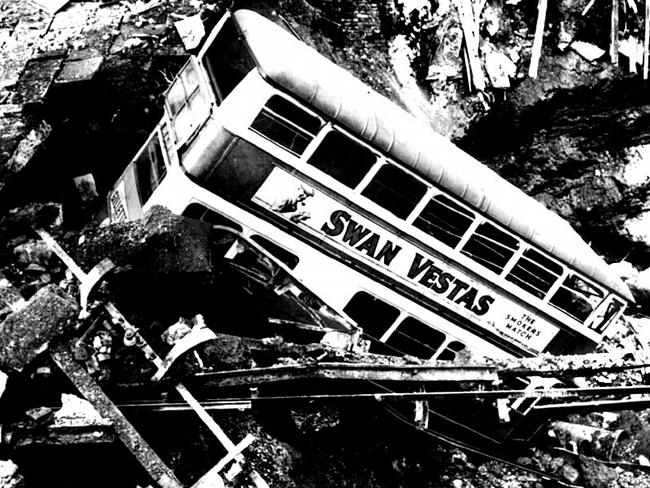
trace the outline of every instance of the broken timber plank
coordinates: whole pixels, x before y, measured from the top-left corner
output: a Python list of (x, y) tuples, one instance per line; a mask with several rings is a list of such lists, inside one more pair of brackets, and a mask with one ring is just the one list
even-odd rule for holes
[(193, 327), (189, 333), (174, 344), (171, 351), (167, 355), (152, 378), (152, 381), (160, 381), (168, 371), (176, 360), (185, 353), (203, 343), (216, 339), (216, 335), (212, 330), (208, 328), (203, 324)]
[(619, 0), (611, 0), (611, 20), (610, 43), (610, 48), (609, 52), (611, 61), (614, 65), (618, 65), (619, 57), (618, 53), (619, 35)]
[(482, 367), (459, 367), (401, 366), (366, 364), (332, 363), (320, 363), (304, 365), (286, 365), (206, 373), (197, 375), (194, 378), (211, 387), (236, 386), (303, 379), (323, 379), (420, 382), (445, 382), (449, 381), (460, 382), (486, 382), (491, 383), (499, 379), (494, 368)]
[[(231, 452), (236, 450), (236, 446), (206, 410), (186, 388), (185, 386), (179, 383), (174, 387), (186, 403), (190, 406), (209, 429), (218, 439), (227, 452)], [(149, 346), (137, 330), (134, 334), (137, 342), (147, 358), (151, 360), (157, 368), (164, 367), (164, 362), (153, 349)], [(114, 321), (127, 332), (136, 330), (126, 319), (113, 304), (109, 302), (105, 306), (105, 308)], [(257, 488), (268, 488), (268, 484), (263, 479), (254, 469), (248, 474)], [(245, 461), (241, 453), (235, 456), (236, 463), (242, 463)]]
[(585, 16), (594, 4), (595, 2), (595, 0), (590, 0), (587, 4), (580, 15)]
[(476, 90), (483, 91), (486, 85), (481, 65), (479, 54), (479, 43), (475, 28), (476, 22), (471, 4), (471, 0), (455, 0), (454, 4), (458, 12), (465, 40), (465, 44), (467, 51), (467, 55), (469, 62), (469, 69), (471, 73), (471, 80)]
[(83, 310), (86, 310), (90, 293), (94, 287), (103, 277), (115, 267), (111, 260), (106, 258), (96, 265), (89, 273), (85, 273), (48, 232), (42, 229), (35, 229), (35, 231), (51, 250), (57, 255), (80, 282), (80, 302)]
[(645, 0), (645, 7), (644, 30), (643, 59), (643, 79), (646, 80), (648, 79), (649, 63), (650, 61), (649, 56), (650, 34), (650, 0)]
[(215, 484), (219, 485), (220, 477), (219, 472), (239, 454), (248, 447), (255, 441), (255, 437), (249, 434), (236, 446), (236, 449), (232, 451), (226, 456), (220, 460), (217, 464), (202, 476), (191, 488), (215, 488)]
[(536, 78), (538, 73), (539, 64), (542, 50), (547, 7), (547, 0), (538, 0), (538, 14), (534, 39), (529, 70), (529, 76), (532, 78)]
[(487, 361), (484, 365), (496, 367), (499, 375), (511, 374), (518, 375), (553, 376), (561, 375), (566, 376), (584, 376), (607, 372), (620, 371), (647, 367), (650, 362), (650, 356), (646, 353), (639, 353), (638, 351), (625, 350), (614, 353), (594, 353), (578, 355), (551, 356), (547, 355), (531, 358), (517, 358), (502, 360)]
[(132, 425), (85, 370), (75, 361), (71, 352), (61, 344), (56, 344), (50, 347), (50, 354), (57, 365), (66, 375), (80, 392), (104, 418), (109, 419), (112, 423), (115, 431), (125, 445), (154, 480), (163, 488), (179, 488), (183, 487), (169, 467), (163, 462)]
[(532, 412), (546, 415), (551, 414), (559, 414), (564, 415), (574, 413), (601, 412), (606, 411), (639, 410), (647, 409), (650, 404), (650, 397), (645, 396), (625, 399), (572, 402), (567, 404), (560, 403), (558, 404), (550, 404), (536, 405), (532, 407)]
[(58, 427), (53, 426), (26, 428), (9, 425), (10, 426), (3, 426), (3, 442), (7, 442), (12, 449), (35, 445), (58, 446), (62, 446), (84, 444), (112, 444), (115, 440), (115, 434), (112, 427), (104, 426), (80, 426)]

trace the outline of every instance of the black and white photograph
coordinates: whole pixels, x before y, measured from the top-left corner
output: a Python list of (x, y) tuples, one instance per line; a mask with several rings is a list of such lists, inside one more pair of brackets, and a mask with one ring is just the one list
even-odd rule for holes
[(0, 488), (647, 488), (650, 481), (650, 0), (0, 0)]

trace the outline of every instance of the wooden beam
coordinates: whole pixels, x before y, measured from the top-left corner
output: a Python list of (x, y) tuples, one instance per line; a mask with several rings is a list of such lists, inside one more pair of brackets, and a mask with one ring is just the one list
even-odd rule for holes
[(139, 462), (155, 482), (163, 488), (183, 488), (183, 486), (175, 476), (173, 472), (160, 458), (146, 442), (138, 432), (82, 366), (77, 363), (68, 348), (61, 344), (50, 345), (50, 353), (53, 360), (71, 381), (82, 395), (91, 403), (101, 416), (111, 421), (116, 433), (124, 444)]
[(650, 0), (645, 0), (645, 7), (644, 30), (643, 59), (643, 76), (644, 80), (648, 80), (649, 62), (650, 62), (649, 57), (650, 33)]
[(479, 43), (475, 28), (476, 22), (471, 3), (471, 0), (455, 0), (454, 4), (458, 12), (464, 36), (472, 82), (476, 90), (481, 91), (485, 89), (486, 84), (481, 65), (479, 54)]
[(541, 56), (545, 26), (545, 22), (547, 9), (547, 0), (538, 0), (538, 14), (534, 39), (529, 70), (529, 76), (532, 78), (536, 78), (538, 73), (539, 64)]
[(594, 4), (595, 2), (595, 0), (590, 0), (583, 10), (581, 14), (583, 16), (585, 16)]
[(611, 61), (614, 65), (618, 65), (619, 59), (618, 53), (619, 33), (619, 0), (611, 0), (611, 14), (610, 37), (610, 47), (609, 52)]
[(304, 365), (282, 365), (269, 367), (205, 373), (196, 375), (192, 378), (201, 386), (218, 387), (249, 385), (306, 379), (320, 379), (385, 381), (431, 383), (444, 382), (491, 383), (499, 379), (495, 369), (488, 367), (469, 367), (410, 365), (404, 366), (394, 365), (380, 365), (369, 363), (320, 363)]
[[(183, 399), (204, 423), (209, 430), (215, 435), (227, 452), (231, 452), (236, 449), (236, 445), (227, 435), (223, 430), (200, 403), (187, 389), (184, 385), (179, 383), (175, 387), (176, 391), (180, 394)], [(104, 307), (111, 317), (113, 321), (125, 331), (134, 334), (136, 342), (138, 346), (149, 360), (158, 368), (164, 367), (164, 361), (153, 349), (140, 334), (135, 327), (132, 326), (118, 309), (111, 302), (107, 302)], [(253, 469), (248, 474), (250, 479), (257, 488), (268, 488), (266, 481), (261, 477), (257, 471)], [(235, 461), (241, 465), (245, 462), (244, 456), (240, 453), (234, 456)]]

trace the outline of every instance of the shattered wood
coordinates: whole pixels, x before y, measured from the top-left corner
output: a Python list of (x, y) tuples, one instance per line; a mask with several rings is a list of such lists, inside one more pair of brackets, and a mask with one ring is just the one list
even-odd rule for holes
[(61, 370), (65, 373), (79, 391), (96, 409), (102, 416), (110, 420), (117, 434), (125, 445), (151, 476), (162, 488), (182, 488), (182, 484), (177, 479), (175, 475), (151, 448), (132, 425), (88, 374), (75, 360), (71, 352), (62, 344), (57, 344), (50, 348), (52, 357)]

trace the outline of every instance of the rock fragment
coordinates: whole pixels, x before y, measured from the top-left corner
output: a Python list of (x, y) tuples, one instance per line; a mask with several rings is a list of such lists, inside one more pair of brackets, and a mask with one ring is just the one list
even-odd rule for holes
[(0, 325), (0, 367), (6, 370), (15, 370), (20, 371), (38, 355), (45, 350), (52, 339), (71, 329), (79, 310), (77, 303), (61, 289), (54, 285), (48, 285), (38, 290), (22, 309), (9, 315)]
[(0, 486), (3, 488), (21, 488), (25, 486), (23, 478), (18, 472), (18, 467), (13, 461), (9, 460), (0, 460)]
[(140, 220), (134, 222), (87, 229), (83, 236), (83, 241), (69, 245), (76, 248), (72, 252), (77, 263), (84, 269), (90, 269), (104, 258), (109, 258), (118, 266), (131, 266), (134, 271), (163, 274), (178, 273), (209, 272), (211, 268), (208, 241), (210, 226), (201, 222), (175, 215), (163, 207), (154, 207)]

